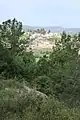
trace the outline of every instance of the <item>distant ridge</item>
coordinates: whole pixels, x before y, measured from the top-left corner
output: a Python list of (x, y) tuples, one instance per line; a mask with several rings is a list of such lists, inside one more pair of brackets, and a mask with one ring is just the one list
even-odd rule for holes
[(56, 26), (48, 26), (44, 27), (46, 26), (42, 27), (38, 26), (33, 26), (23, 25), (23, 28), (26, 32), (29, 28), (29, 30), (34, 30), (43, 28), (47, 31), (50, 30), (51, 32), (55, 32), (60, 33), (64, 31), (68, 33), (76, 33), (80, 32), (80, 28), (64, 28)]

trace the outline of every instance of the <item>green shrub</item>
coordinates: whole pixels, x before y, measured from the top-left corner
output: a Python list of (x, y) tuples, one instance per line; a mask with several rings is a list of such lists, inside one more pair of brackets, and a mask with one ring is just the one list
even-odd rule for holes
[(52, 86), (51, 79), (45, 75), (43, 76), (38, 76), (34, 81), (34, 85), (38, 91), (42, 91), (40, 92), (44, 93), (48, 95), (51, 95), (52, 93)]

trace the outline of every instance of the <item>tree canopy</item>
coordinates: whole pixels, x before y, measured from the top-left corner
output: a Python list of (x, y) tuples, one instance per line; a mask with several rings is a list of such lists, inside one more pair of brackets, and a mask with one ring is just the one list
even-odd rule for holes
[[(0, 120), (32, 120), (80, 120), (80, 53), (80, 33), (78, 33), (74, 35), (67, 34), (63, 31), (61, 35), (61, 39), (55, 40), (55, 46), (52, 51), (48, 54), (48, 58), (46, 52), (44, 56), (40, 57), (38, 61), (36, 61), (36, 58), (32, 50), (27, 52), (26, 49), (28, 45), (29, 47), (29, 36), (25, 37), (23, 37), (24, 34), (23, 27), (22, 23), (18, 21), (14, 18), (13, 20), (9, 19), (10, 20), (5, 21), (0, 24)], [(43, 95), (47, 96), (47, 99), (42, 99), (44, 98), (39, 95)], [(46, 34), (45, 33), (44, 29), (41, 30), (42, 34)], [(27, 91), (30, 90), (30, 92)], [(38, 96), (35, 95), (38, 94)]]

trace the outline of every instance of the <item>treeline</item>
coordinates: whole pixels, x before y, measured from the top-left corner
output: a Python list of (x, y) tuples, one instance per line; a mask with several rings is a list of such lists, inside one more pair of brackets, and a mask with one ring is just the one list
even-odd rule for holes
[[(39, 58), (39, 60), (37, 63), (35, 56), (34, 56), (32, 51), (28, 52), (26, 52), (26, 48), (29, 44), (29, 38), (26, 38), (26, 40), (20, 39), (24, 32), (22, 29), (22, 23), (17, 21), (18, 20), (14, 19), (12, 20), (8, 20), (0, 24), (0, 115), (0, 119), (3, 120), (21, 120), (53, 120), (80, 120), (80, 115), (79, 117), (80, 111), (80, 59), (79, 52), (80, 48), (80, 33), (76, 34), (72, 36), (63, 32), (60, 40), (56, 40), (55, 43), (56, 47), (53, 48), (53, 52), (48, 55), (47, 57), (46, 53), (43, 57)], [(23, 84), (24, 82), (27, 86), (47, 95), (48, 99), (44, 100), (40, 98), (35, 97), (35, 94), (30, 94), (26, 93), (26, 89), (23, 88)]]

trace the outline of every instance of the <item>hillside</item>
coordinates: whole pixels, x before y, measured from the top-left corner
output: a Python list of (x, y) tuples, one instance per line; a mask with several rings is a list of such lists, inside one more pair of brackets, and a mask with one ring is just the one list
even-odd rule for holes
[[(29, 35), (29, 47), (26, 49), (29, 49), (27, 50), (32, 49), (33, 52), (37, 54), (48, 52), (52, 51), (53, 46), (55, 46), (55, 41), (56, 39), (60, 39), (61, 35), (58, 33), (50, 33), (52, 32), (48, 33), (46, 32), (45, 34), (34, 32), (35, 33), (30, 32), (32, 33), (28, 32), (27, 34)], [(24, 35), (25, 37), (28, 35)]]
[[(80, 33), (75, 35), (71, 35), (64, 32), (62, 34), (50, 32), (50, 31), (47, 32), (43, 29), (35, 31), (29, 31), (24, 33), (22, 27), (22, 23), (17, 21), (15, 18), (12, 20), (8, 20), (4, 22), (0, 25), (0, 79), (0, 120), (80, 120)], [(47, 52), (43, 53), (45, 48), (46, 50), (51, 49), (54, 44), (55, 46), (52, 51), (53, 52)], [(31, 48), (30, 51), (26, 52), (28, 46)], [(38, 53), (37, 55), (32, 54), (34, 53)], [(39, 55), (38, 49), (41, 53)], [(36, 50), (33, 52), (31, 51)]]

